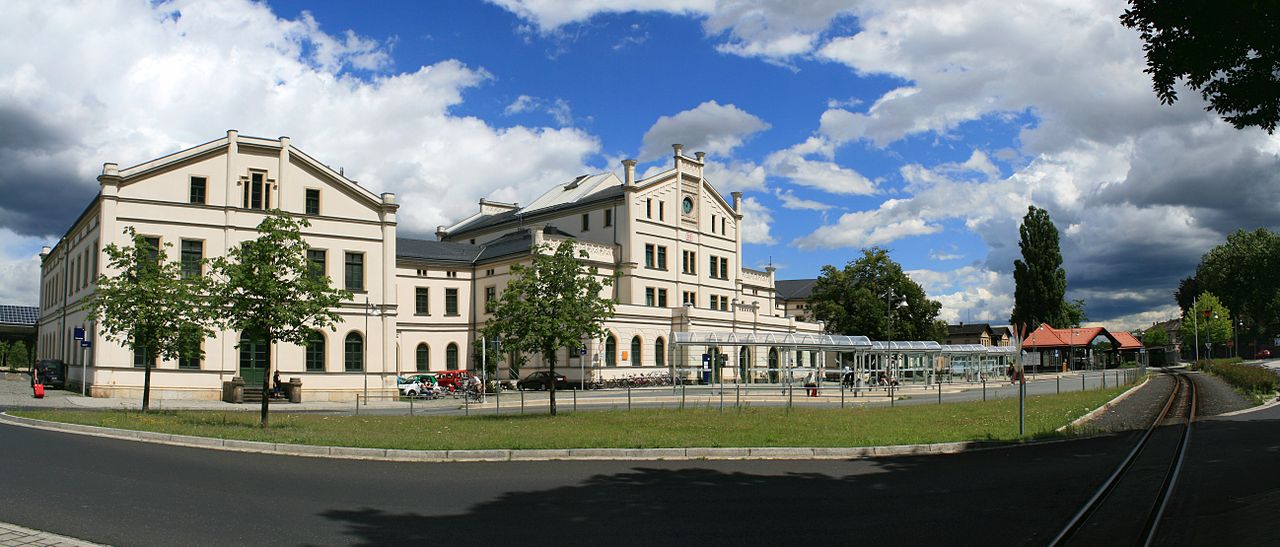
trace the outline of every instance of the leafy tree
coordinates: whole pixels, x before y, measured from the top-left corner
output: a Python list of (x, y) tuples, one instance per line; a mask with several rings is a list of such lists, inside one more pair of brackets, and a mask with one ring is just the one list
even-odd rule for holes
[[(302, 237), (301, 229), (310, 225), (306, 219), (296, 219), (278, 209), (270, 212), (257, 227), (258, 237), (236, 245), (226, 255), (213, 260), (213, 269), (221, 280), (216, 301), (225, 325), (237, 332), (243, 331), (251, 340), (260, 340), (268, 345), (277, 342), (305, 345), (312, 330), (327, 328), (335, 330), (334, 325), (341, 319), (337, 309), (343, 301), (353, 298), (350, 292), (332, 287), (329, 276), (316, 272), (307, 257), (309, 247)], [(264, 371), (260, 427), (268, 427), (268, 418), (271, 366), (269, 361)]]
[(1130, 6), (1120, 18), (1124, 25), (1140, 32), (1147, 61), (1146, 72), (1152, 75), (1154, 90), (1162, 103), (1171, 104), (1177, 100), (1177, 85), (1180, 80), (1210, 103), (1205, 109), (1215, 112), (1238, 129), (1255, 126), (1273, 134), (1280, 116), (1280, 43), (1276, 36), (1280, 29), (1280, 5), (1273, 1), (1247, 1), (1221, 2), (1210, 0), (1130, 0)]
[(824, 322), (827, 333), (866, 336), (876, 340), (943, 340), (946, 334), (946, 323), (938, 320), (941, 303), (928, 299), (923, 289), (902, 270), (901, 266), (890, 258), (887, 250), (879, 247), (863, 249), (863, 256), (840, 269), (830, 265), (824, 266), (809, 298), (814, 319)]
[(16, 340), (11, 344), (7, 350), (6, 361), (11, 368), (18, 369), (30, 368), (33, 363), (33, 359), (25, 341), (21, 340)]
[(1179, 287), (1174, 293), (1174, 297), (1183, 313), (1192, 307), (1194, 301), (1199, 292), (1199, 284), (1196, 277), (1192, 276), (1182, 279), (1179, 283)]
[(1280, 316), (1280, 234), (1261, 228), (1250, 232), (1239, 230), (1229, 235), (1224, 243), (1213, 248), (1203, 256), (1196, 270), (1199, 289), (1217, 295), (1226, 307), (1236, 311), (1245, 324), (1245, 337), (1256, 341), (1265, 338), (1268, 330)]
[[(579, 348), (583, 340), (602, 338), (608, 334), (602, 322), (613, 314), (614, 302), (599, 295), (614, 280), (601, 276), (595, 266), (586, 266), (578, 259), (588, 257), (585, 251), (575, 252), (574, 242), (565, 240), (552, 250), (545, 244), (534, 247), (532, 264), (512, 266), (512, 278), (494, 307), (493, 318), (482, 332), (487, 336), (499, 336), (505, 351), (516, 353), (539, 353), (555, 375), (557, 351), (562, 348)], [(556, 415), (556, 390), (553, 381), (550, 396), (550, 414)]]
[(144, 378), (142, 410), (149, 411), (149, 394), (153, 362), (156, 358), (171, 359), (203, 356), (200, 341), (213, 335), (212, 327), (216, 322), (216, 310), (210, 305), (211, 283), (206, 276), (184, 278), (180, 262), (167, 260), (167, 252), (154, 246), (130, 226), (124, 230), (130, 241), (129, 245), (122, 247), (112, 243), (103, 248), (109, 260), (107, 270), (113, 275), (100, 274), (94, 294), (83, 307), (99, 324), (105, 337), (143, 355)]
[(1198, 297), (1195, 307), (1182, 316), (1182, 329), (1184, 342), (1204, 344), (1225, 343), (1231, 338), (1231, 312), (1213, 293), (1205, 292)]
[(1010, 322), (1016, 328), (1024, 324), (1029, 332), (1044, 322), (1055, 328), (1068, 328), (1076, 318), (1083, 319), (1083, 304), (1079, 306), (1078, 314), (1065, 301), (1066, 277), (1059, 245), (1059, 235), (1046, 210), (1030, 206), (1019, 229), (1022, 259), (1014, 262), (1015, 300)]
[(1144, 332), (1141, 339), (1145, 347), (1151, 348), (1166, 347), (1169, 343), (1169, 338), (1168, 334), (1163, 328), (1153, 327)]

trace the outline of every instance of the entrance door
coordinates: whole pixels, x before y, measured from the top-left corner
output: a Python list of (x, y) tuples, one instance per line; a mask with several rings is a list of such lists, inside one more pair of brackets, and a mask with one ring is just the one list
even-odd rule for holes
[(269, 349), (264, 340), (252, 338), (242, 332), (239, 341), (239, 351), (240, 359), (239, 374), (247, 387), (257, 387), (262, 385), (266, 369), (269, 364)]

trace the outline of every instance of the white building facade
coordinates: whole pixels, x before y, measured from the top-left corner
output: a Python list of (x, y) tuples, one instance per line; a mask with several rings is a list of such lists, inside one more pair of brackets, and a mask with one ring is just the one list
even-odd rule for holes
[[(676, 144), (671, 169), (637, 181), (634, 160), (623, 161), (624, 178), (609, 174), (585, 175), (555, 186), (526, 207), (481, 200), (479, 212), (449, 227), (439, 228), (436, 241), (396, 237), (396, 196), (374, 193), (295, 148), (287, 137), (264, 139), (228, 132), (226, 137), (132, 167), (103, 166), (99, 193), (56, 246), (43, 252), (38, 358), (64, 360), (72, 389), (85, 382), (93, 397), (137, 397), (142, 390), (142, 356), (107, 340), (81, 309), (99, 274), (108, 274), (103, 246), (127, 244), (123, 230), (127, 225), (164, 246), (168, 260), (221, 256), (236, 243), (256, 236), (256, 225), (274, 207), (311, 221), (303, 236), (334, 283), (355, 295), (340, 307), (341, 319), (335, 331), (318, 331), (307, 346), (277, 343), (268, 348), (227, 330), (204, 342), (204, 358), (156, 362), (152, 377), (152, 397), (218, 399), (224, 383), (237, 375), (254, 387), (267, 360), (286, 378), (301, 378), (306, 400), (350, 400), (363, 393), (394, 396), (397, 376), (415, 371), (477, 369), (476, 332), (490, 318), (485, 303), (503, 293), (513, 265), (531, 262), (531, 249), (569, 239), (590, 254), (586, 260), (617, 279), (606, 295), (617, 303), (606, 339), (585, 341), (586, 356), (564, 350), (558, 368), (570, 377), (611, 377), (670, 370), (676, 356), (670, 349), (674, 331), (813, 333), (820, 327), (788, 316), (776, 300), (774, 270), (760, 271), (742, 267), (741, 193), (726, 201), (703, 176), (703, 153), (688, 158)], [(739, 364), (762, 367), (769, 356), (744, 353)], [(77, 326), (85, 329), (92, 346), (83, 350), (72, 334)], [(535, 355), (521, 372), (545, 366)]]

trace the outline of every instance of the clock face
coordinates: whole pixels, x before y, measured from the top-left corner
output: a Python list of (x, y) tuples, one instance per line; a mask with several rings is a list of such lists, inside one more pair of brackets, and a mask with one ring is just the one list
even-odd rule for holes
[(688, 214), (692, 212), (693, 206), (692, 198), (686, 197), (682, 201), (682, 209), (684, 214)]

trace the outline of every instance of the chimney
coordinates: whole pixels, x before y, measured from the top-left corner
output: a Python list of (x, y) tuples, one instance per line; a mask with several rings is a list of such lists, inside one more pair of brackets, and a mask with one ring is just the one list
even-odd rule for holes
[(439, 224), (436, 229), (436, 236), (439, 242), (443, 240), (447, 234), (445, 230), (445, 226)]
[(704, 162), (704, 159), (706, 155), (706, 153), (701, 151), (699, 151), (694, 154), (697, 161), (702, 162)]
[(635, 168), (637, 164), (637, 160), (633, 159), (623, 159), (622, 163), (624, 167), (624, 185), (629, 186), (633, 185), (635, 180)]
[(682, 152), (683, 148), (683, 144), (672, 144), (672, 149), (673, 147), (675, 157), (681, 157), (683, 156)]
[(741, 213), (741, 207), (743, 192), (739, 191), (735, 191), (731, 193), (732, 199), (732, 203), (733, 209), (735, 213)]

